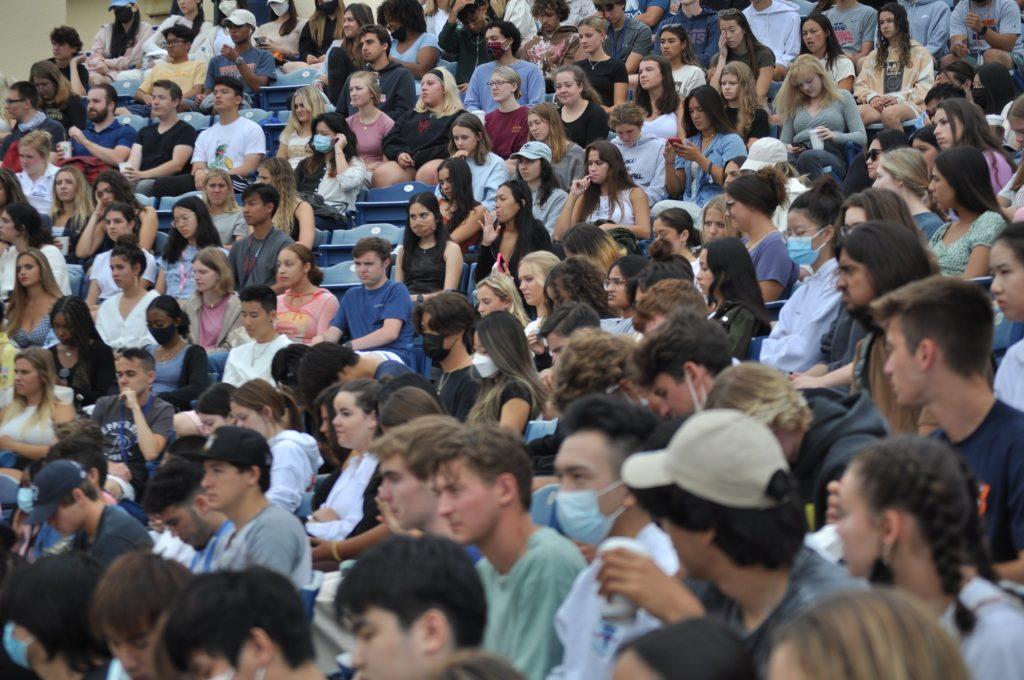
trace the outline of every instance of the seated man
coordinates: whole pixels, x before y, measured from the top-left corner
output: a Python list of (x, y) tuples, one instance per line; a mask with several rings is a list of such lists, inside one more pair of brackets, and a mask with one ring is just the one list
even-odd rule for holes
[(207, 73), (208, 62), (188, 60), (194, 37), (191, 28), (180, 24), (175, 24), (162, 31), (166, 42), (167, 60), (158, 62), (148, 70), (134, 97), (137, 103), (126, 107), (125, 111), (149, 118), (152, 101), (153, 87), (157, 81), (171, 81), (178, 86), (182, 94), (175, 103), (176, 111), (190, 111), (196, 108), (195, 99), (203, 91)]
[(198, 134), (192, 126), (177, 118), (177, 110), (182, 98), (182, 91), (177, 84), (169, 80), (158, 80), (152, 84), (148, 98), (148, 105), (156, 122), (140, 130), (132, 147), (127, 166), (122, 170), (122, 174), (135, 185), (135, 193), (151, 195), (157, 178), (178, 175), (186, 171), (193, 153)]
[(266, 152), (266, 138), (263, 130), (256, 122), (240, 116), (239, 111), (242, 103), (243, 85), (237, 78), (223, 76), (215, 79), (212, 94), (207, 95), (213, 106), (213, 113), (219, 117), (217, 122), (199, 134), (192, 157), (192, 173), (158, 178), (153, 188), (153, 196), (179, 196), (203, 186), (208, 169), (215, 168), (225, 170), (232, 178), (233, 189), (237, 192), (244, 191)]
[(331, 325), (321, 338), (315, 338), (314, 343), (322, 341), (337, 342), (344, 336), (350, 338), (348, 345), (355, 350), (374, 350), (408, 365), (412, 363), (412, 301), (405, 284), (387, 279), (387, 268), (390, 262), (391, 244), (380, 237), (367, 237), (359, 240), (353, 249), (353, 264), (362, 285), (347, 292)]
[(236, 9), (222, 21), (222, 26), (226, 28), (233, 44), (222, 47), (220, 53), (211, 58), (207, 68), (206, 79), (203, 94), (197, 95), (196, 100), (202, 111), (216, 111), (216, 107), (210, 100), (209, 93), (215, 88), (217, 78), (228, 77), (238, 80), (244, 87), (244, 104), (240, 108), (252, 108), (253, 96), (263, 87), (276, 79), (276, 65), (273, 55), (269, 52), (256, 48), (250, 40), (257, 27), (256, 19), (252, 12), (242, 9)]
[(957, 59), (966, 59), (976, 66), (988, 63), (998, 63), (1008, 69), (1020, 69), (1024, 64), (1024, 48), (1021, 37), (1021, 11), (1015, 0), (985, 0), (981, 2), (958, 3), (952, 10), (949, 23), (949, 41), (950, 53), (940, 61), (943, 65)]
[(323, 680), (324, 676), (317, 670), (310, 630), (299, 595), (287, 580), (274, 572), (259, 568), (251, 568), (236, 572), (198, 575), (183, 588), (169, 612), (162, 636), (169, 661), (176, 671), (188, 677), (207, 678), (261, 678), (265, 680)]
[(465, 420), (476, 401), (479, 390), (479, 382), (472, 368), (471, 341), (476, 312), (463, 294), (452, 291), (444, 291), (417, 305), (415, 311), (414, 325), (423, 335), (423, 348), (427, 357), (442, 370), (438, 396), (447, 413), (461, 421)]
[(239, 295), (243, 325), (246, 332), (253, 341), (233, 348), (229, 352), (224, 371), (223, 382), (239, 387), (248, 380), (261, 379), (276, 385), (271, 373), (271, 368), (274, 357), (279, 350), (292, 344), (287, 336), (277, 333), (274, 324), (277, 311), (277, 298), (273, 290), (264, 285), (255, 285), (244, 288)]
[[(418, 99), (416, 92), (415, 81), (410, 71), (397, 60), (392, 60), (389, 55), (392, 42), (391, 36), (383, 26), (370, 24), (359, 29), (358, 42), (365, 69), (377, 73), (381, 90), (386, 93), (386, 98), (378, 106), (380, 110), (395, 120), (415, 106)], [(346, 78), (336, 105), (337, 110), (347, 116), (354, 114), (358, 111), (351, 104), (349, 92), (349, 83)]]
[(147, 486), (143, 507), (148, 515), (159, 518), (160, 522), (176, 537), (195, 549), (196, 553), (189, 566), (193, 573), (206, 573), (217, 569), (234, 529), (233, 523), (221, 512), (211, 509), (209, 500), (201, 485), (204, 474), (203, 468), (191, 461), (176, 457), (168, 460), (157, 469)]
[(530, 515), (532, 465), (520, 438), (495, 425), (469, 427), (462, 446), (433, 452), (431, 463), (433, 482), (438, 491), (437, 515), (448, 521), (454, 539), (461, 544), (476, 546), (484, 556), (477, 566), (487, 599), (488, 617), (483, 646), (486, 650), (503, 655), (531, 680), (542, 680), (562, 657), (562, 646), (554, 632), (554, 615), (570, 590), (574, 580), (586, 564), (580, 552), (570, 541), (551, 529), (534, 525)]
[[(21, 170), (20, 160), (16, 151), (12, 150), (11, 146), (27, 133), (37, 129), (49, 133), (55, 149), (58, 142), (67, 141), (67, 134), (62, 124), (48, 117), (39, 109), (40, 99), (37, 88), (31, 82), (19, 81), (10, 86), (6, 100), (7, 114), (15, 123), (13, 129), (0, 143), (0, 160), (5, 168), (17, 172)], [(50, 159), (57, 157), (55, 152)]]
[(117, 121), (114, 112), (117, 101), (117, 91), (108, 83), (89, 88), (87, 99), (87, 115), (89, 123), (85, 131), (73, 126), (68, 131), (68, 136), (72, 141), (72, 156), (92, 156), (115, 169), (121, 163), (127, 161), (136, 136), (135, 130), (130, 126)]
[(119, 507), (107, 505), (81, 465), (69, 460), (57, 460), (46, 465), (33, 479), (34, 505), (26, 520), (31, 527), (48, 523), (62, 535), (72, 536), (71, 549), (86, 552), (107, 566), (122, 554), (136, 550), (147, 550), (152, 547), (152, 541), (145, 527)]
[(246, 569), (253, 566), (264, 566), (288, 578), (297, 590), (308, 584), (312, 575), (310, 548), (300, 520), (292, 514), (268, 501), (264, 496), (270, 485), (271, 452), (266, 440), (253, 429), (225, 425), (211, 435), (206, 445), (195, 457), (203, 461), (204, 472), (202, 487), (211, 509), (223, 513), (234, 523), (235, 530), (217, 568), (228, 571)]
[(313, 404), (321, 391), (335, 383), (342, 383), (361, 378), (368, 378), (380, 381), (389, 376), (394, 377), (413, 372), (405, 364), (385, 358), (382, 354), (374, 352), (357, 352), (348, 347), (332, 343), (322, 342), (309, 348), (300, 361), (298, 371), (298, 387), (301, 400), (308, 405)]
[(247, 187), (242, 194), (242, 211), (244, 219), (252, 232), (232, 247), (228, 256), (234, 275), (236, 288), (240, 290), (250, 286), (268, 286), (276, 293), (284, 292), (285, 284), (276, 282), (277, 256), (283, 248), (294, 241), (289, 235), (273, 226), (273, 218), (281, 202), (279, 192), (269, 184), (258, 183)]
[(174, 407), (152, 394), (152, 386), (156, 379), (154, 358), (147, 350), (130, 348), (119, 351), (115, 356), (115, 368), (118, 381), (119, 394), (101, 397), (97, 401), (90, 417), (100, 425), (101, 431), (107, 440), (108, 478), (106, 490), (118, 499), (125, 497), (130, 499), (141, 498), (144, 485), (148, 475), (146, 463), (157, 460), (173, 432)]
[(335, 598), (336, 612), (356, 636), (352, 662), (359, 676), (389, 680), (411, 680), (432, 676), (459, 650), (476, 648), (481, 642), (487, 618), (487, 606), (480, 580), (465, 549), (447, 539), (428, 536), (417, 538), (398, 536), (366, 552), (345, 576)]

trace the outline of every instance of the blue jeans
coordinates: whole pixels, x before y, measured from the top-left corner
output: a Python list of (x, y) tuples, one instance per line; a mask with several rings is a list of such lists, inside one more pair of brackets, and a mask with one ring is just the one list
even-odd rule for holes
[[(840, 180), (845, 176), (847, 168), (845, 159), (825, 149), (818, 150), (814, 149), (807, 149), (795, 157), (795, 165), (800, 175), (806, 175), (812, 180), (825, 173), (830, 172), (835, 173)], [(794, 156), (790, 154), (790, 162), (794, 162)]]
[(209, 372), (217, 374), (219, 381), (223, 376), (229, 352), (228, 351), (212, 351), (207, 354)]

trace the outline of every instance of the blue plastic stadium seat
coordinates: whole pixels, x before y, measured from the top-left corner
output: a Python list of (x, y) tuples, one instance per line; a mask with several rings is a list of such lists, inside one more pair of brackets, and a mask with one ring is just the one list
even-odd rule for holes
[(198, 131), (204, 130), (210, 127), (211, 123), (210, 116), (196, 112), (183, 112), (178, 114), (179, 120), (185, 122)]
[(548, 527), (558, 529), (556, 507), (555, 503), (559, 484), (550, 484), (533, 491), (530, 508), (531, 519), (535, 525)]
[(258, 93), (257, 98), (260, 107), (268, 111), (273, 110), (290, 109), (291, 98), (294, 92), (315, 82), (318, 72), (317, 68), (310, 67), (301, 69), (288, 74), (277, 77), (273, 84), (262, 87)]
[(751, 361), (759, 361), (759, 359), (763, 342), (768, 336), (758, 336), (751, 339), (745, 359)]
[(321, 571), (313, 571), (310, 583), (302, 587), (300, 591), (300, 595), (307, 621), (312, 621), (314, 613), (316, 599), (323, 584), (324, 580), (324, 573)]
[(120, 76), (113, 82), (113, 86), (118, 96), (118, 103), (126, 105), (134, 102), (134, 94), (138, 89), (142, 82), (142, 78), (137, 75), (132, 76)]
[(385, 222), (404, 226), (407, 221), (408, 204), (411, 197), (417, 193), (424, 192), (433, 192), (437, 187), (414, 181), (400, 183), (387, 187), (377, 188), (369, 190), (365, 199), (356, 202), (357, 224), (364, 224), (372, 222)]
[(122, 124), (129, 125), (137, 132), (148, 125), (149, 121), (145, 118), (141, 116), (133, 114), (126, 115), (117, 116), (116, 120)]
[(264, 120), (271, 117), (272, 115), (269, 111), (259, 108), (243, 109), (239, 113), (240, 116), (253, 121), (253, 122), (260, 123)]
[(555, 433), (558, 423), (558, 419), (548, 420), (539, 419), (529, 421), (526, 427), (524, 438), (527, 443), (532, 441)]
[(155, 238), (153, 248), (154, 254), (158, 256), (162, 254), (169, 238), (168, 232), (158, 231)]
[(160, 199), (158, 210), (161, 211), (169, 211), (173, 209), (174, 205), (184, 198), (191, 196), (200, 196), (203, 194), (199, 190), (176, 196), (165, 196)]
[(785, 300), (779, 300), (777, 301), (769, 302), (765, 304), (767, 310), (772, 321), (777, 321), (781, 311), (786, 302)]
[(85, 278), (83, 266), (79, 264), (67, 264), (66, 268), (69, 276), (70, 292), (73, 296), (85, 297), (87, 292), (82, 290), (82, 283)]
[(338, 289), (352, 287), (361, 284), (355, 272), (355, 264), (351, 261), (346, 261), (322, 269), (324, 276), (322, 286), (329, 289)]
[(136, 193), (135, 196), (138, 201), (142, 206), (155, 207), (155, 198)]

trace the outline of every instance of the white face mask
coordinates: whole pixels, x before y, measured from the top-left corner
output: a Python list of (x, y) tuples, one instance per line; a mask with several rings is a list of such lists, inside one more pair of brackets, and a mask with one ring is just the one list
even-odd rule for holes
[(699, 399), (693, 382), (688, 372), (685, 375), (685, 382), (693, 403), (694, 408), (697, 413), (703, 411), (707, 398), (706, 390), (702, 386), (701, 391), (701, 396)]
[(473, 365), (482, 378), (486, 379), (492, 377), (498, 373), (498, 368), (490, 356), (475, 353), (472, 358)]
[(288, 10), (289, 6), (287, 2), (269, 2), (268, 5), (274, 14), (279, 17), (284, 15)]
[(231, 13), (237, 8), (237, 4), (236, 0), (222, 0), (218, 5), (219, 10), (225, 15), (229, 15)]

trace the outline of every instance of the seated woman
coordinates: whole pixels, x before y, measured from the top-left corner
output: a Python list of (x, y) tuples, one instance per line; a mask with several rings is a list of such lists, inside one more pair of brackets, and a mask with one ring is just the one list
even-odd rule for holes
[[(493, 274), (476, 283), (475, 290), (476, 308), (481, 317), (500, 311), (509, 312), (524, 328), (531, 322), (523, 307), (523, 300), (516, 288), (514, 280), (506, 274)], [(543, 298), (542, 286), (540, 298)]]
[(278, 255), (277, 282), (285, 287), (285, 291), (277, 299), (276, 330), (290, 339), (294, 343), (311, 344), (314, 338), (326, 332), (339, 307), (338, 300), (331, 291), (318, 287), (323, 280), (323, 273), (316, 264), (314, 254), (302, 244), (290, 244), (281, 249)]
[(722, 324), (728, 335), (733, 357), (741, 360), (746, 358), (751, 339), (760, 335), (766, 335), (770, 330), (770, 318), (765, 308), (750, 256), (742, 242), (734, 238), (722, 238), (711, 243), (700, 253), (701, 272), (697, 279), (700, 289), (705, 295), (713, 318)]
[(337, 27), (343, 22), (343, 5), (327, 0), (316, 0), (313, 14), (302, 28), (300, 33), (297, 58), (288, 60), (282, 68), (287, 73), (318, 64), (324, 61), (326, 53), (339, 31)]
[(309, 86), (300, 89), (293, 94), (291, 101), (289, 118), (279, 138), (279, 144), (276, 157), (286, 159), (294, 170), (299, 165), (300, 161), (309, 156), (313, 132), (312, 121), (326, 111), (324, 99), (317, 87)]
[(907, 13), (903, 6), (895, 2), (888, 2), (880, 8), (877, 16), (878, 26), (878, 38), (875, 49), (864, 60), (854, 85), (853, 94), (860, 105), (859, 112), (865, 126), (880, 123), (888, 129), (901, 130), (904, 122), (918, 117), (924, 107), (924, 97), (934, 82), (933, 58), (926, 48), (911, 38)]
[(507, 312), (496, 312), (482, 319), (475, 327), (473, 364), (481, 378), (477, 400), (466, 419), (468, 424), (496, 424), (521, 437), (530, 419), (537, 418), (546, 398), (525, 337), (521, 332), (519, 323)]
[(587, 176), (574, 180), (566, 202), (556, 224), (555, 231), (556, 240), (561, 238), (574, 223), (585, 222), (595, 223), (602, 221), (601, 228), (607, 231), (621, 228), (629, 231), (638, 239), (649, 239), (651, 235), (650, 222), (650, 206), (646, 192), (637, 186), (626, 169), (622, 154), (616, 146), (604, 139), (590, 143), (586, 150)]
[(640, 61), (636, 103), (644, 111), (645, 119), (642, 128), (642, 133), (666, 139), (679, 136), (680, 132), (680, 116), (682, 103), (674, 82), (671, 65), (665, 57), (658, 55), (647, 55)]
[(597, 140), (606, 139), (608, 131), (608, 115), (599, 96), (580, 67), (574, 65), (561, 67), (554, 72), (555, 96), (561, 106), (560, 119), (564, 126), (566, 138), (583, 148)]
[(253, 41), (259, 48), (272, 53), (279, 65), (298, 59), (299, 53), (299, 42), (302, 31), (308, 19), (299, 17), (294, 0), (278, 0), (272, 3), (267, 3), (269, 21), (257, 27), (253, 35)]
[(391, 32), (392, 40), (389, 55), (394, 63), (399, 64), (410, 71), (414, 79), (419, 79), (437, 66), (441, 53), (437, 35), (428, 31), (423, 8), (417, 0), (391, 0), (380, 6), (379, 12), (385, 26)]
[(54, 425), (75, 420), (75, 411), (69, 398), (60, 398), (57, 394), (54, 366), (49, 351), (34, 346), (19, 352), (14, 362), (15, 378), (12, 398), (0, 413), (0, 450), (13, 452), (18, 458), (15, 467), (20, 470), (28, 461), (44, 459), (55, 440)]
[(210, 169), (204, 179), (202, 189), (202, 198), (209, 212), (220, 239), (220, 244), (226, 248), (230, 248), (235, 241), (246, 237), (249, 232), (249, 228), (245, 221), (244, 216), (236, 201), (231, 178), (227, 172), (221, 169)]
[(930, 239), (938, 228), (944, 224), (943, 219), (937, 215), (925, 201), (928, 197), (929, 173), (922, 154), (917, 150), (909, 148), (899, 148), (881, 154), (877, 167), (874, 188), (891, 190), (901, 199), (926, 240)]
[(866, 143), (866, 131), (858, 113), (856, 103), (851, 94), (836, 87), (817, 59), (809, 55), (801, 55), (791, 65), (775, 101), (776, 109), (783, 123), (780, 140), (788, 145), (791, 163), (795, 163), (798, 172), (809, 176), (813, 180), (828, 170), (842, 179), (847, 170), (847, 144), (862, 146)]
[(156, 298), (149, 304), (146, 314), (147, 328), (156, 343), (148, 348), (156, 361), (156, 378), (151, 391), (180, 411), (190, 409), (193, 401), (205, 390), (209, 383), (209, 366), (206, 351), (200, 346), (189, 343), (189, 323), (187, 315), (182, 311), (176, 299), (165, 294)]
[(408, 209), (408, 226), (404, 232), (403, 243), (398, 249), (395, 264), (395, 280), (405, 284), (414, 302), (422, 302), (440, 292), (458, 290), (463, 268), (463, 256), (458, 244), (448, 239), (447, 231), (443, 224), (437, 199), (431, 192), (422, 192), (411, 197)]
[(343, 215), (354, 209), (359, 192), (369, 184), (370, 174), (363, 161), (357, 154), (356, 136), (340, 113), (332, 112), (318, 117), (313, 124), (315, 133), (312, 143), (314, 154), (299, 166), (305, 170), (321, 177), (314, 191), (326, 205)]
[(759, 170), (755, 174), (743, 175), (732, 182), (726, 190), (730, 203), (728, 210), (735, 228), (746, 240), (746, 246), (752, 259), (764, 302), (771, 302), (788, 297), (798, 277), (799, 268), (790, 258), (782, 235), (772, 221), (772, 214), (786, 198), (786, 178), (782, 169), (772, 164)]
[[(120, 287), (111, 274), (111, 264), (112, 250), (106, 250), (96, 255), (89, 271), (90, 283), (86, 299), (91, 309), (96, 309), (104, 301), (118, 294)], [(107, 208), (103, 220), (106, 226), (106, 235), (113, 243), (128, 235), (138, 237), (138, 216), (128, 204), (114, 203)], [(144, 259), (144, 269), (141, 274), (140, 285), (145, 290), (149, 290), (157, 281), (159, 268), (156, 259), (147, 251), (141, 251)]]
[(54, 241), (65, 257), (66, 263), (71, 264), (81, 263), (76, 254), (77, 244), (89, 220), (93, 210), (91, 191), (84, 174), (76, 167), (70, 165), (59, 169), (54, 178), (54, 188), (53, 205), (50, 212)]
[(567, 137), (564, 125), (560, 117), (559, 109), (550, 103), (542, 103), (532, 107), (527, 118), (530, 140), (545, 143), (551, 150), (551, 163), (561, 188), (567, 190), (571, 185), (573, 180), (585, 174), (585, 161), (583, 148)]
[(413, 110), (403, 113), (381, 143), (386, 161), (373, 171), (373, 186), (386, 187), (405, 181), (417, 180), (430, 184), (437, 184), (437, 164), (429, 161), (441, 160), (446, 156), (451, 128), (456, 119), (464, 112), (456, 83), (451, 73), (445, 69), (433, 69), (421, 78), (421, 96)]
[(61, 298), (62, 294), (53, 278), (46, 259), (38, 250), (28, 249), (17, 256), (17, 280), (9, 301), (4, 329), (11, 342), (19, 348), (38, 347), (48, 348), (56, 344), (57, 340), (52, 329), (50, 312), (55, 302)]
[(529, 188), (522, 180), (511, 180), (501, 185), (497, 192), (494, 213), (488, 213), (484, 221), (476, 277), (477, 282), (494, 272), (508, 274), (519, 284), (519, 265), (523, 257), (535, 251), (552, 251), (552, 242), (546, 228), (534, 218), (531, 207), (532, 199)]
[(610, 319), (612, 314), (609, 304), (609, 297), (605, 288), (606, 276), (590, 260), (579, 257), (571, 257), (552, 268), (548, 273), (544, 283), (544, 293), (547, 309), (553, 309), (559, 305), (569, 302), (585, 303), (597, 312), (600, 318), (605, 320)]
[(220, 248), (208, 247), (198, 252), (194, 260), (192, 273), (195, 281), (195, 292), (182, 304), (192, 330), (191, 341), (209, 352), (225, 352), (236, 346), (249, 341), (241, 321), (241, 306), (234, 288), (234, 276), (229, 262)]
[(132, 208), (133, 214), (137, 216), (137, 233), (140, 246), (143, 250), (151, 251), (157, 234), (158, 222), (156, 211), (152, 206), (142, 206), (138, 201), (130, 184), (120, 173), (114, 170), (100, 172), (95, 182), (94, 189), (94, 200), (95, 208), (77, 244), (76, 255), (80, 260), (85, 260), (100, 252), (104, 252), (113, 248), (114, 240), (105, 231), (104, 221), (107, 209), (114, 203), (125, 204)]
[(50, 311), (51, 326), (59, 343), (49, 348), (57, 373), (57, 384), (73, 389), (75, 405), (90, 406), (100, 397), (107, 395), (116, 384), (116, 379), (113, 352), (101, 339), (88, 307), (82, 299), (74, 296), (66, 296), (56, 301)]
[(348, 79), (350, 102), (350, 108), (357, 111), (345, 120), (357, 139), (356, 154), (363, 161), (368, 172), (371, 173), (384, 161), (382, 144), (385, 137), (395, 125), (394, 120), (378, 108), (383, 99), (379, 75), (372, 71), (357, 71)]
[(141, 277), (146, 265), (146, 258), (143, 251), (139, 248), (137, 238), (134, 234), (129, 233), (120, 236), (109, 258), (111, 277), (120, 292), (108, 298), (100, 305), (96, 318), (97, 329), (103, 341), (113, 349), (134, 348), (152, 345), (155, 341), (149, 332), (146, 321), (146, 314), (149, 304), (160, 295), (154, 290), (147, 291), (141, 284)]
[(492, 97), (499, 107), (485, 115), (484, 126), (488, 137), (492, 142), (493, 153), (506, 160), (524, 145), (528, 139), (528, 129), (527, 120), (529, 113), (529, 108), (519, 104), (518, 100), (522, 95), (521, 87), (522, 79), (516, 70), (510, 66), (500, 66), (494, 69), (489, 86)]
[[(852, 159), (845, 178), (842, 183), (844, 195), (850, 196), (870, 188), (877, 177), (878, 162), (882, 153), (895, 149), (908, 147), (907, 138), (902, 130), (882, 130), (871, 139), (867, 148)], [(935, 153), (931, 154), (932, 160), (940, 149), (936, 148)]]
[(601, 228), (589, 223), (581, 223), (573, 226), (566, 234), (562, 244), (566, 258), (579, 257), (589, 260), (602, 272), (608, 272), (614, 264), (626, 254), (626, 249), (619, 244)]
[(730, 121), (719, 93), (711, 86), (701, 86), (692, 91), (684, 103), (683, 125), (687, 138), (679, 143), (670, 142), (665, 148), (665, 183), (669, 195), (702, 206), (722, 192), (725, 180), (724, 165), (727, 159), (746, 154), (746, 147)]
[[(561, 262), (554, 253), (546, 251), (538, 251), (526, 255), (520, 264), (520, 272), (521, 280), (518, 287), (521, 298), (535, 313), (533, 319), (524, 324), (524, 330), (530, 350), (539, 357), (547, 354), (547, 347), (539, 335), (539, 329), (551, 310), (545, 295), (545, 287), (546, 279), (551, 270)], [(508, 310), (515, 318), (519, 318), (515, 308)]]
[(728, 197), (724, 194), (716, 197), (706, 204), (701, 217), (701, 241), (705, 245), (718, 238), (731, 237), (739, 237), (739, 233), (732, 222), (727, 205)]
[(312, 207), (299, 196), (296, 186), (295, 175), (289, 163), (282, 158), (270, 158), (262, 160), (257, 169), (258, 181), (274, 187), (278, 192), (281, 202), (273, 216), (274, 227), (289, 235), (296, 242), (312, 248), (315, 240), (315, 219)]
[(974, 147), (957, 146), (939, 154), (934, 161), (929, 191), (939, 208), (945, 213), (953, 211), (957, 219), (939, 227), (932, 236), (929, 243), (943, 275), (973, 278), (989, 275), (989, 255), (992, 243), (1006, 224), (987, 178), (985, 157)]
[(947, 150), (954, 147), (970, 147), (980, 150), (983, 154), (987, 165), (988, 175), (993, 193), (999, 193), (1013, 179), (1014, 167), (1010, 156), (1003, 150), (1000, 138), (992, 131), (980, 109), (975, 105), (960, 98), (943, 100), (939, 104), (933, 117), (936, 138), (942, 150)]
[(172, 210), (172, 228), (162, 254), (157, 260), (160, 269), (155, 288), (161, 294), (165, 293), (180, 301), (187, 299), (194, 292), (195, 284), (192, 274), (192, 264), (197, 252), (207, 247), (221, 247), (219, 235), (204, 202), (198, 196), (188, 196), (175, 204)]
[(740, 61), (746, 64), (756, 78), (756, 103), (761, 106), (767, 104), (769, 91), (775, 71), (776, 57), (772, 50), (760, 43), (751, 28), (743, 12), (735, 11), (719, 18), (720, 36), (718, 53), (710, 58), (709, 85), (720, 91), (720, 80), (725, 66), (732, 61)]
[(720, 79), (720, 91), (728, 118), (748, 148), (758, 139), (771, 135), (770, 121), (767, 109), (758, 103), (754, 75), (748, 66), (743, 61), (733, 61), (723, 67)]
[[(695, 276), (699, 273), (700, 267), (698, 258), (695, 252), (700, 249), (702, 245), (701, 232), (695, 227), (692, 216), (686, 210), (679, 208), (670, 208), (663, 211), (654, 219), (652, 232), (656, 240), (660, 239), (671, 245), (673, 251), (683, 257), (691, 264)], [(707, 207), (705, 213), (711, 208)]]
[[(66, 131), (74, 127), (85, 130), (88, 122), (84, 97), (73, 94), (71, 83), (63, 74), (54, 62), (47, 60), (34, 63), (30, 70), (30, 81), (36, 86), (39, 96), (38, 109), (52, 119), (62, 124)], [(69, 68), (69, 75), (77, 70)]]
[(460, 246), (463, 253), (468, 252), (469, 248), (478, 245), (486, 209), (474, 196), (471, 170), (465, 158), (449, 158), (442, 163), (438, 171), (438, 187), (437, 191), (442, 218), (451, 240)]
[(837, 39), (831, 20), (825, 14), (815, 13), (803, 19), (801, 29), (802, 41), (801, 54), (809, 54), (816, 58), (837, 88), (851, 92), (853, 91), (855, 72), (855, 65), (852, 59), (845, 54)]
[(7, 247), (0, 256), (0, 297), (7, 298), (15, 286), (18, 255), (30, 249), (38, 250), (45, 259), (58, 288), (62, 295), (70, 294), (70, 282), (64, 258), (59, 249), (53, 244), (49, 228), (42, 223), (39, 213), (27, 203), (11, 203), (0, 210), (0, 239)]
[(53, 202), (53, 178), (59, 168), (49, 162), (53, 150), (49, 134), (41, 130), (34, 130), (23, 135), (19, 140), (18, 153), (21, 169), (16, 175), (26, 196), (27, 200), (40, 215), (45, 215), (50, 212)]
[(533, 201), (532, 210), (534, 217), (545, 226), (549, 233), (553, 235), (557, 221), (568, 198), (567, 192), (560, 188), (554, 169), (551, 164), (551, 149), (545, 144), (538, 142), (529, 142), (511, 156), (511, 160), (515, 162), (518, 178), (527, 183), (531, 191)]
[[(604, 48), (608, 34), (608, 24), (600, 14), (583, 18), (578, 24), (579, 42), (577, 57), (581, 57), (574, 65), (582, 70), (586, 68), (587, 80), (599, 97), (598, 103), (607, 113), (614, 107), (627, 101), (629, 82), (625, 63), (608, 55)], [(558, 71), (557, 68), (551, 78), (554, 83)], [(554, 87), (557, 94), (557, 83)]]
[(364, 494), (377, 469), (377, 459), (370, 450), (371, 443), (377, 435), (378, 429), (376, 410), (380, 384), (373, 380), (360, 379), (342, 384), (334, 399), (333, 408), (335, 413), (332, 424), (339, 446), (351, 451), (341, 464), (341, 470), (324, 503), (316, 508), (305, 525), (307, 533), (316, 539), (336, 541), (346, 538), (360, 525), (374, 518), (364, 518)]
[(676, 90), (681, 102), (694, 88), (707, 84), (707, 76), (705, 70), (694, 55), (693, 47), (686, 30), (682, 24), (669, 23), (661, 26), (657, 36), (662, 56), (669, 61)]
[(612, 317), (602, 320), (602, 328), (608, 332), (621, 335), (630, 335), (634, 334), (633, 323), (633, 318), (635, 310), (635, 295), (636, 287), (633, 281), (637, 275), (641, 273), (647, 265), (647, 259), (638, 255), (626, 255), (618, 260), (608, 271), (607, 277), (604, 283), (604, 288), (607, 294), (608, 302)]
[[(451, 127), (448, 150), (450, 158), (461, 158), (466, 160), (472, 177), (473, 197), (489, 210), (493, 209), (497, 188), (508, 176), (505, 164), (501, 157), (491, 151), (492, 146), (491, 141), (479, 117), (473, 114), (466, 113), (459, 116)], [(431, 161), (428, 165), (440, 166), (443, 161)]]

